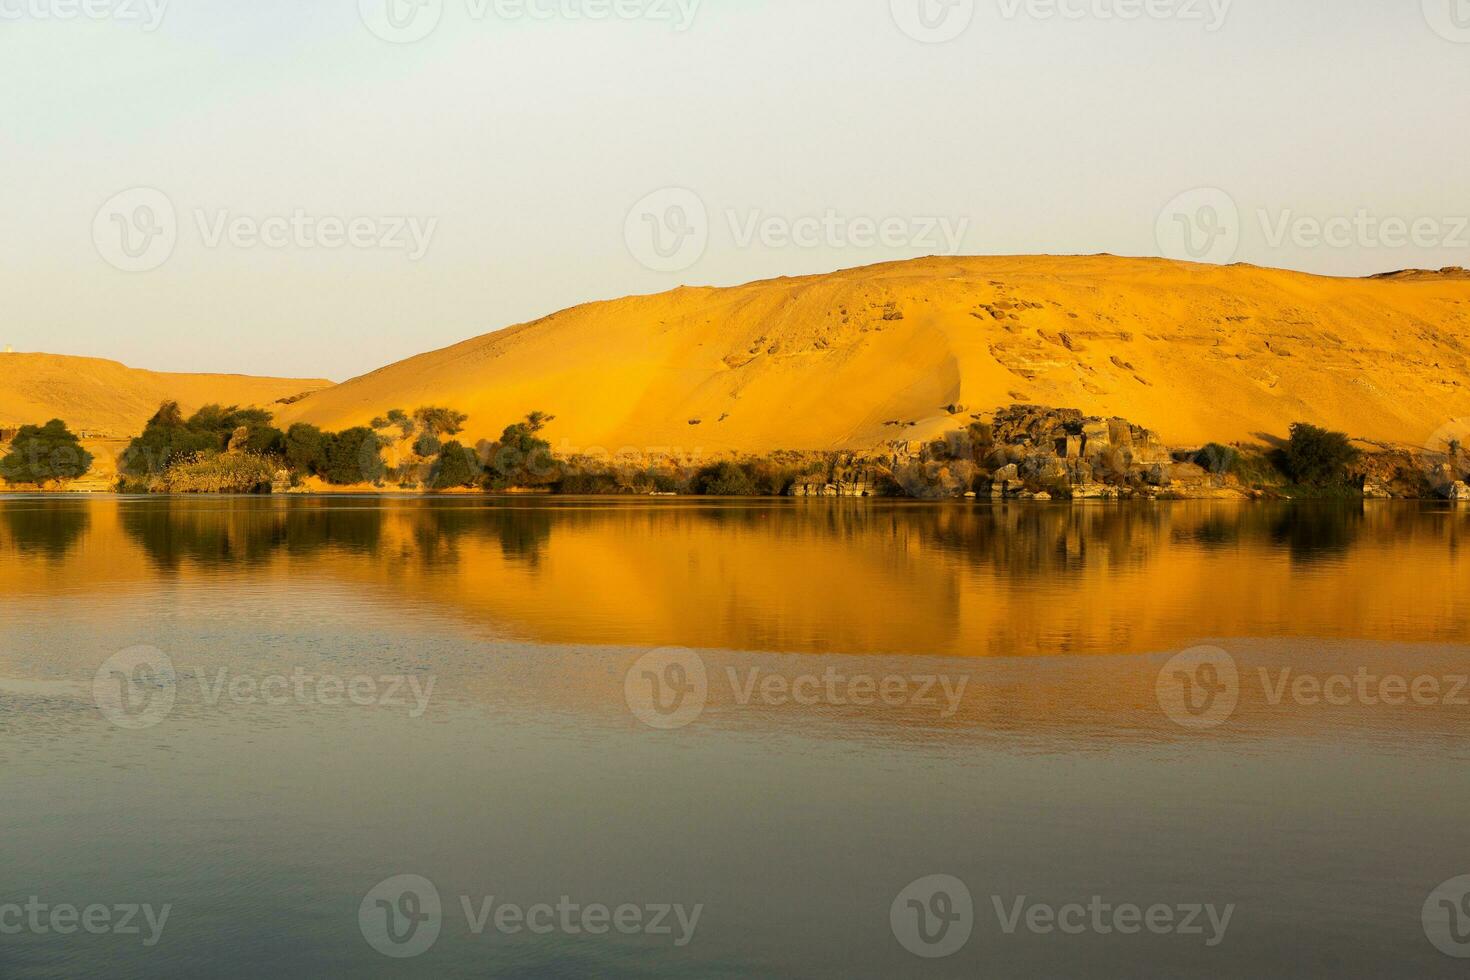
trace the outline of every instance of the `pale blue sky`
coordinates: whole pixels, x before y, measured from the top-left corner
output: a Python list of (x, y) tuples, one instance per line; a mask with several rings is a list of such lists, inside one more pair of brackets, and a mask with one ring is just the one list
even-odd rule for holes
[[(1127, 21), (1099, 16), (1120, 0), (1062, 0), (1082, 17), (1045, 19), (1043, 1), (979, 0), (971, 26), (949, 43), (925, 44), (904, 33), (887, 0), (702, 0), (687, 31), (664, 21), (474, 17), (475, 0), (445, 0), (438, 28), (417, 43), (391, 44), (370, 32), (355, 0), (171, 0), (156, 31), (137, 21), (55, 18), (70, 0), (0, 0), (0, 347), (113, 357), (139, 367), (349, 377), (404, 357), (591, 299), (821, 271), (940, 251), (926, 242), (860, 245), (822, 235), (814, 248), (740, 241), (752, 217), (788, 224), (831, 213), (841, 232), (855, 219), (964, 222), (961, 253), (1160, 253), (1160, 209), (1192, 188), (1223, 188), (1239, 210), (1237, 260), (1343, 275), (1470, 262), (1470, 231), (1456, 235), (1454, 217), (1470, 214), (1470, 33), (1431, 27), (1436, 0), (1234, 0), (1218, 31), (1179, 16)], [(417, 261), (400, 248), (322, 248), (208, 241), (207, 226), (222, 215), (255, 221), (300, 210), (310, 220), (410, 217), (433, 232)], [(116, 194), (139, 186), (162, 191), (177, 210), (177, 242), (167, 261), (147, 272), (124, 272), (107, 262), (93, 235), (99, 209)], [(708, 212), (708, 248), (673, 273), (648, 268), (624, 235), (630, 207), (666, 186), (693, 190)], [(1418, 246), (1388, 247), (1356, 230), (1345, 247), (1312, 246), (1310, 234), (1271, 240), (1282, 219), (1350, 217), (1437, 222)], [(146, 20), (145, 0), (87, 0), (136, 7)]]

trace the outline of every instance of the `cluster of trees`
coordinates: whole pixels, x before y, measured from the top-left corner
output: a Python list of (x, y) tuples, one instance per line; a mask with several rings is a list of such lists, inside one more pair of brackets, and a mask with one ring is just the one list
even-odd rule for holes
[[(529, 414), (524, 421), (507, 426), (495, 442), (482, 441), (473, 450), (454, 440), (440, 443), (429, 471), (428, 484), (431, 489), (440, 490), (476, 487), (492, 491), (516, 488), (550, 487), (561, 479), (561, 469), (552, 455), (550, 444), (539, 434), (555, 417), (537, 411)], [(453, 424), (454, 432), (444, 434), (457, 434), (465, 418), (455, 413), (443, 421)]]
[(82, 447), (78, 438), (61, 420), (52, 420), (42, 426), (29, 425), (20, 428), (4, 457), (0, 459), (0, 478), (9, 484), (45, 485), (49, 483), (79, 478), (89, 471), (94, 457)]
[(260, 455), (280, 455), (284, 445), (284, 434), (271, 425), (272, 414), (260, 409), (207, 405), (185, 419), (176, 401), (166, 401), (146, 425), (143, 433), (131, 441), (121, 457), (119, 469), (124, 476), (140, 480), (158, 476), (180, 461), (220, 453), (228, 449), (251, 452)]
[[(282, 433), (267, 410), (209, 404), (185, 419), (177, 402), (164, 402), (120, 458), (120, 472), (136, 486), (173, 487), (166, 475), (222, 458), (250, 457), (252, 486), (261, 484), (260, 474), (283, 468), (339, 486), (397, 479), (401, 485), (440, 490), (476, 488), (492, 491), (542, 487), (569, 493), (674, 490), (712, 496), (780, 495), (789, 487), (797, 471), (774, 461), (726, 461), (682, 472), (649, 469), (631, 473), (556, 460), (542, 432), (553, 417), (538, 411), (504, 429), (499, 439), (469, 447), (453, 437), (463, 432), (466, 414), (430, 405), (409, 413), (396, 408), (366, 425), (334, 433), (300, 422)], [(1362, 455), (1345, 434), (1298, 422), (1281, 448), (1265, 456), (1211, 443), (1196, 455), (1196, 462), (1215, 472), (1230, 472), (1251, 486), (1288, 482), (1303, 488), (1338, 490), (1350, 485), (1350, 472)], [(41, 485), (80, 477), (89, 470), (94, 459), (61, 420), (22, 428), (0, 462), (0, 477), (9, 483)], [(384, 448), (412, 439), (410, 459), (394, 468), (383, 459)], [(923, 496), (922, 487), (910, 487), (896, 474), (896, 491)], [(194, 480), (207, 486), (223, 477), (212, 470)], [(935, 478), (925, 473), (924, 487)]]

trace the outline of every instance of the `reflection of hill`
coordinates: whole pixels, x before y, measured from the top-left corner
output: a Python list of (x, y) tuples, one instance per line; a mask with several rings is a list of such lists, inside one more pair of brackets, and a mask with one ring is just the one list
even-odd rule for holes
[[(1151, 506), (941, 506), (907, 503), (648, 501), (318, 498), (200, 499), (0, 502), (6, 542), (16, 554), (46, 553), (69, 583), (94, 590), (154, 578), (302, 577), (360, 586), (436, 607), (498, 635), (555, 643), (801, 652), (910, 653), (974, 656), (1160, 651), (1212, 637), (1299, 636), (1458, 642), (1470, 627), (1470, 599), (1462, 544), (1470, 539), (1470, 512), (1399, 504), (1275, 506), (1204, 502)], [(0, 563), (0, 584), (15, 593), (41, 587), (13, 561)]]

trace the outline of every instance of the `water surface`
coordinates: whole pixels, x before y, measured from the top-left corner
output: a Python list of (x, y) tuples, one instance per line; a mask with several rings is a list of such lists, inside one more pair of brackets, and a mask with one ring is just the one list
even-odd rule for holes
[[(900, 502), (308, 498), (219, 499), (0, 497), (0, 752), (6, 833), (0, 839), (0, 905), (48, 902), (171, 905), (157, 945), (123, 935), (0, 934), (0, 976), (651, 976), (1463, 975), (1464, 964), (1432, 946), (1421, 913), (1433, 888), (1470, 870), (1470, 707), (1452, 703), (1452, 679), (1470, 672), (1470, 509), (1413, 504), (926, 505)], [(1004, 932), (993, 905), (1024, 902), (1234, 907), (1218, 946), (1192, 935)], [(694, 935), (472, 932), (460, 903), (700, 905)], [(890, 906), (911, 882), (942, 873), (964, 883), (976, 906), (971, 939), (951, 957), (921, 959), (895, 936)], [(376, 885), (405, 873), (431, 881), (445, 906), (438, 941), (415, 958), (386, 958), (365, 938), (359, 909)], [(1160, 707), (1159, 682), (1173, 656), (1208, 643), (1239, 669), (1238, 706), (1220, 723), (1188, 728)], [(651, 727), (628, 695), (656, 648), (688, 649), (708, 679), (698, 715), (679, 727)], [(1440, 678), (1436, 703), (1272, 697), (1273, 684), (1299, 677)], [(142, 645), (165, 657), (173, 672), (122, 675), (122, 725), (94, 684), (109, 657)], [(374, 681), (376, 702), (319, 689), (268, 701), (260, 685), (301, 676)], [(772, 676), (776, 692), (832, 677), (842, 697), (750, 697)], [(863, 679), (909, 681), (909, 697), (855, 704)], [(958, 701), (916, 695), (924, 678), (964, 685)]]

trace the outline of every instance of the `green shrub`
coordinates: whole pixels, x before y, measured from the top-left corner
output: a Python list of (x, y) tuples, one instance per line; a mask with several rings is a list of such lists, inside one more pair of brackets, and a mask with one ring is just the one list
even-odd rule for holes
[(382, 444), (377, 434), (367, 427), (355, 427), (325, 439), (326, 464), (320, 475), (329, 483), (336, 485), (351, 485), (361, 483), (377, 483), (385, 476), (386, 466), (381, 455)]
[(1285, 451), (1284, 460), (1287, 473), (1298, 483), (1307, 486), (1321, 487), (1344, 482), (1347, 476), (1347, 468), (1360, 460), (1361, 452), (1351, 444), (1347, 435), (1304, 423), (1296, 423), (1291, 428), (1291, 439)]
[(53, 420), (42, 426), (24, 426), (19, 430), (4, 458), (0, 460), (0, 478), (11, 484), (45, 484), (50, 482), (74, 479), (86, 474), (95, 458), (81, 446), (78, 437), (60, 420)]
[(444, 436), (458, 435), (463, 430), (463, 425), (468, 419), (467, 415), (450, 409), (432, 406), (418, 408), (414, 413), (414, 418), (419, 424), (424, 432)]
[(1235, 448), (1215, 443), (1210, 443), (1194, 454), (1192, 462), (1211, 473), (1219, 475), (1231, 472), (1238, 462), (1240, 454)]
[(434, 457), (439, 454), (443, 445), (437, 434), (431, 431), (425, 431), (414, 441), (413, 450), (416, 455), (426, 458)]
[(141, 435), (133, 440), (123, 454), (120, 469), (124, 476), (143, 478), (161, 473), (178, 459), (227, 450), (237, 430), (248, 430), (245, 446), (259, 452), (275, 452), (280, 450), (280, 431), (270, 427), (272, 416), (264, 410), (234, 406), (206, 405), (185, 421), (177, 402), (165, 401), (149, 421)]
[(295, 472), (306, 475), (322, 475), (327, 467), (327, 452), (328, 436), (315, 426), (303, 423), (298, 423), (291, 426), (284, 438), (284, 451), (286, 460), (290, 468)]
[(430, 487), (436, 490), (443, 490), (473, 486), (481, 478), (481, 467), (475, 453), (456, 441), (451, 441), (443, 444), (431, 470), (429, 481)]
[(539, 432), (554, 418), (540, 412), (532, 412), (522, 422), (507, 426), (498, 442), (481, 444), (489, 466), (488, 484), (493, 489), (523, 487), (553, 486), (563, 478), (562, 470), (552, 455), (550, 444), (540, 437)]
[(692, 486), (697, 494), (712, 496), (758, 496), (759, 492), (755, 481), (748, 470), (735, 462), (725, 461), (699, 469)]
[(204, 454), (177, 461), (164, 472), (150, 478), (149, 491), (163, 493), (206, 493), (247, 494), (266, 493), (270, 492), (277, 464), (275, 459), (248, 452)]

